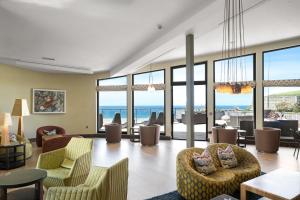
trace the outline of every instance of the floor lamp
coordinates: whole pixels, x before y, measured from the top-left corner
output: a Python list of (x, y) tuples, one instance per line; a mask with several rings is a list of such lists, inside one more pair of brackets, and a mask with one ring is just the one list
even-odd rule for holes
[(14, 105), (12, 113), (12, 116), (17, 116), (19, 119), (18, 126), (18, 130), (17, 135), (18, 135), (22, 138), (24, 137), (23, 122), (23, 116), (28, 116), (30, 115), (26, 99), (16, 99)]
[(0, 113), (0, 127), (2, 127), (1, 146), (2, 145), (9, 145), (10, 143), (10, 138), (8, 128), (8, 126), (11, 126), (12, 124), (11, 116), (10, 113)]

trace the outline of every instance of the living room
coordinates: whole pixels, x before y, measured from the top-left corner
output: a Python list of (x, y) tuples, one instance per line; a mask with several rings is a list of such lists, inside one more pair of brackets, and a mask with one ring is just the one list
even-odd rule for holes
[[(94, 2), (64, 1), (60, 2), (24, 0), (11, 0), (0, 3), (0, 23), (4, 27), (0, 39), (0, 91), (1, 163), (0, 199), (104, 199), (258, 199), (264, 196), (270, 199), (300, 199), (299, 181), (300, 117), (300, 34), (297, 10), (300, 6), (298, 1), (242, 1), (236, 0), (188, 2), (140, 2), (130, 1), (112, 3), (104, 0), (98, 4)], [(228, 155), (238, 162), (232, 167), (222, 163), (222, 149), (227, 161)], [(142, 12), (156, 8), (156, 12), (138, 19)], [(122, 27), (122, 32), (108, 26), (113, 21)], [(107, 32), (93, 25), (97, 23), (107, 28)], [(78, 32), (83, 26), (88, 32)], [(272, 184), (264, 181), (275, 181), (281, 184)], [(124, 41), (124, 35), (128, 35), (128, 41)], [(88, 10), (80, 11), (81, 5)], [(142, 25), (137, 33), (137, 24)], [(210, 14), (217, 9), (217, 15)], [(69, 21), (69, 17), (79, 21)], [(164, 11), (171, 6), (172, 10)], [(279, 182), (284, 179), (286, 183)]]

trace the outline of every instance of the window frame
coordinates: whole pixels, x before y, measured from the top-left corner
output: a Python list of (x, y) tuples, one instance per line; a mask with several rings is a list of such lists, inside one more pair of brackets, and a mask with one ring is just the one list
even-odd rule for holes
[[(103, 133), (106, 131), (100, 131), (99, 128), (99, 105), (100, 107), (99, 102), (99, 92), (101, 91), (96, 91), (97, 95), (97, 114), (96, 121), (97, 119), (96, 123), (97, 133)], [(105, 80), (120, 78), (126, 77), (128, 82), (128, 78), (126, 74), (125, 76), (119, 76), (107, 78), (101, 78), (96, 80), (97, 87), (98, 85), (99, 87), (99, 82)], [(128, 103), (126, 98), (126, 103), (127, 111), (128, 113)], [(128, 133), (126, 132), (128, 131), (124, 132), (126, 131), (122, 131), (122, 134)], [(126, 93), (127, 95), (127, 90)], [(128, 118), (128, 116), (126, 117)], [(128, 119), (126, 120), (128, 121)]]
[[(164, 75), (164, 80), (163, 84), (166, 84), (166, 72), (165, 68), (161, 69), (158, 69), (150, 71), (136, 73), (132, 74), (132, 86), (136, 85), (134, 84), (134, 76), (144, 74), (150, 73), (152, 72), (163, 71)], [(131, 104), (132, 108), (132, 126), (134, 126), (134, 120), (135, 116), (134, 109), (134, 93), (135, 91), (133, 90), (131, 91), (132, 95), (132, 106)], [(164, 122), (166, 122), (166, 89), (163, 90), (164, 96)], [(164, 125), (164, 131), (159, 133), (161, 134), (159, 135), (166, 135), (166, 125)], [(137, 85), (139, 85), (139, 84), (135, 84)]]
[[(271, 49), (263, 51), (262, 52), (262, 81), (265, 81), (265, 53), (269, 53), (271, 52), (283, 50), (293, 48), (299, 48), (300, 46), (300, 44), (295, 45), (289, 46), (279, 48)], [(264, 93), (265, 95), (264, 89), (269, 87), (264, 87), (262, 84), (262, 119), (263, 119), (262, 123), (264, 123), (264, 114), (265, 106)], [(288, 80), (290, 79), (285, 79)], [(283, 85), (282, 87), (284, 87)], [(295, 87), (297, 87), (296, 85)]]
[[(251, 53), (239, 56), (226, 58), (224, 59), (218, 59), (213, 61), (213, 85), (215, 82), (215, 66), (216, 62), (217, 62), (225, 60), (238, 58), (250, 56), (253, 56), (253, 80), (251, 81), (256, 81), (256, 51), (255, 53)], [(254, 87), (253, 90), (253, 119), (254, 117), (253, 123), (253, 127), (255, 130), (256, 126), (256, 87)], [(213, 91), (213, 125), (216, 126), (215, 119), (216, 101), (216, 92), (214, 88)]]
[[(174, 82), (173, 80), (174, 76), (174, 70), (179, 68), (183, 68), (187, 66), (185, 65), (178, 65), (176, 66), (172, 66), (170, 72), (171, 72), (170, 76), (171, 80), (171, 119), (171, 138), (174, 140), (185, 140), (187, 139), (178, 139), (176, 138), (174, 139), (174, 132), (173, 128), (174, 120), (174, 112), (173, 97), (174, 99), (173, 92), (173, 86), (186, 86), (186, 81), (178, 81)], [(203, 61), (195, 63), (194, 62), (194, 67), (197, 65), (204, 65), (205, 71), (205, 80), (203, 81), (194, 81), (194, 86), (199, 85), (205, 85), (205, 95), (206, 97), (205, 96), (206, 105), (205, 103), (206, 115), (206, 139), (204, 140), (194, 140), (197, 141), (208, 141), (208, 124), (207, 101), (207, 90), (208, 92), (207, 83), (207, 69), (208, 61)]]

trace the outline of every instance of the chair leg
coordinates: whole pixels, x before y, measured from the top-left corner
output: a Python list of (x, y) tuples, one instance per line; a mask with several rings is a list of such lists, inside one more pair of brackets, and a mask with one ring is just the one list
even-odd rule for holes
[(297, 161), (298, 159), (298, 158), (300, 150), (300, 143), (299, 143), (297, 156), (296, 159)]

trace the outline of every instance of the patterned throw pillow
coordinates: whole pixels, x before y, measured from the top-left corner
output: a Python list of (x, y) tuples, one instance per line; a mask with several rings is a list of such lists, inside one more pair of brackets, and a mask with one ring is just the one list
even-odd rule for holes
[(214, 165), (212, 158), (208, 150), (206, 149), (201, 155), (197, 153), (194, 153), (193, 156), (194, 164), (198, 172), (204, 175), (207, 175), (212, 173), (216, 171), (217, 170), (215, 166)]
[(217, 154), (223, 168), (233, 168), (237, 166), (238, 165), (237, 160), (233, 151), (231, 145), (228, 145), (226, 149), (225, 150), (221, 148), (218, 148)]
[(43, 132), (49, 136), (57, 135), (56, 134), (56, 129), (54, 129), (51, 131), (43, 130), (45, 131)]

